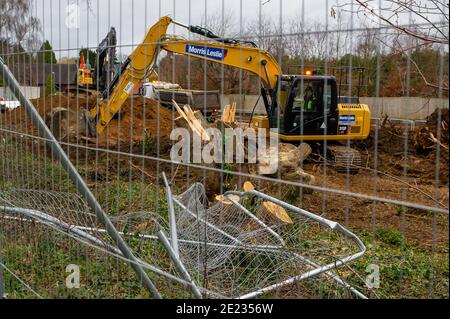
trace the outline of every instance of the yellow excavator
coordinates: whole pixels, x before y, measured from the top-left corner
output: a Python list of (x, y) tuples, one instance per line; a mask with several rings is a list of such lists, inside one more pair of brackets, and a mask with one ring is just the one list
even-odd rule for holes
[[(327, 148), (338, 165), (347, 171), (354, 172), (360, 164), (360, 156), (357, 151), (342, 144), (347, 141), (366, 139), (370, 131), (370, 112), (367, 105), (356, 103), (338, 103), (337, 85), (335, 77), (315, 74), (310, 69), (301, 75), (285, 75), (274, 57), (268, 52), (259, 48), (252, 42), (220, 37), (204, 27), (184, 25), (167, 16), (162, 18), (148, 30), (144, 40), (135, 49), (121, 67), (103, 93), (102, 97), (95, 107), (83, 113), (77, 122), (76, 128), (65, 123), (65, 127), (61, 127), (60, 121), (65, 119), (67, 110), (61, 109), (51, 115), (49, 123), (54, 132), (65, 132), (64, 136), (72, 134), (94, 137), (103, 133), (105, 128), (140, 82), (154, 73), (154, 65), (161, 50), (193, 57), (242, 69), (258, 76), (261, 80), (261, 94), (267, 114), (263, 116), (252, 116), (251, 126), (258, 129), (265, 129), (283, 141), (289, 142), (308, 141), (322, 142), (329, 141)], [(186, 28), (189, 32), (204, 36), (207, 40), (188, 40), (182, 37), (167, 34), (168, 26), (173, 24)]]

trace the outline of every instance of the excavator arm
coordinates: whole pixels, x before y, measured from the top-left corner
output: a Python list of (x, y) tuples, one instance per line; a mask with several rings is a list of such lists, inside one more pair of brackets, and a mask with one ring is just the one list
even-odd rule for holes
[[(97, 119), (95, 134), (101, 134), (113, 117), (118, 111), (140, 81), (148, 75), (156, 60), (160, 50), (190, 56), (209, 61), (246, 70), (260, 77), (264, 88), (269, 91), (276, 88), (278, 77), (281, 73), (281, 68), (271, 54), (247, 43), (229, 39), (220, 39), (207, 30), (199, 27), (187, 26), (174, 22), (170, 17), (163, 17), (154, 25), (148, 31), (143, 42), (139, 44), (124, 64), (121, 70), (112, 81), (97, 106), (90, 110), (90, 118)], [(190, 31), (212, 38), (215, 41), (192, 41), (176, 36), (167, 36), (167, 29), (172, 22), (185, 27)]]
[(276, 87), (278, 75), (281, 75), (281, 69), (272, 55), (268, 52), (252, 46), (239, 44), (226, 44), (215, 41), (193, 41), (175, 36), (164, 38), (161, 44), (161, 48), (169, 52), (190, 56), (217, 63), (242, 69), (250, 72), (260, 77), (265, 88), (272, 89)]
[(142, 43), (137, 46), (125, 63), (121, 73), (117, 74), (117, 78), (111, 82), (110, 86), (113, 87), (111, 94), (99, 101), (98, 105), (90, 110), (90, 117), (97, 118), (96, 133), (100, 135), (113, 117), (120, 109), (123, 104), (132, 92), (134, 88), (146, 75), (148, 71), (153, 65), (156, 60), (159, 46), (160, 39), (165, 35), (168, 27), (171, 23), (172, 19), (168, 17), (163, 17), (154, 25), (148, 31)]

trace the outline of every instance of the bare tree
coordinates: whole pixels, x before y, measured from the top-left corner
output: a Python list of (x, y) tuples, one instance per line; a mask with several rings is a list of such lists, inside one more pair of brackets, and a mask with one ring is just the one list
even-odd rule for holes
[(308, 58), (311, 54), (310, 50), (310, 46), (306, 45), (307, 40), (305, 34), (310, 30), (308, 26), (306, 26), (302, 18), (298, 15), (297, 15), (289, 21), (288, 26), (288, 31), (290, 35), (287, 39), (286, 47), (288, 51), (289, 55), (292, 59), (302, 59)]
[(375, 56), (378, 50), (378, 45), (379, 41), (377, 41), (376, 30), (368, 28), (359, 33), (355, 50), (357, 55), (363, 59), (363, 60), (367, 60)]
[(262, 14), (259, 18), (251, 21), (247, 24), (245, 32), (246, 36), (258, 45), (258, 47), (264, 50), (268, 51), (277, 58), (282, 57), (287, 54), (287, 38), (283, 29), (285, 29), (285, 25), (281, 25), (275, 22), (267, 15)]
[(205, 17), (201, 21), (201, 25), (212, 31), (217, 35), (222, 38), (235, 38), (239, 36), (239, 23), (235, 19), (235, 14), (231, 11), (226, 11), (222, 12), (215, 12)]
[(392, 30), (390, 37), (385, 33), (377, 38), (379, 42), (390, 48), (392, 52), (403, 55), (415, 69), (426, 85), (432, 88), (441, 88), (448, 91), (448, 83), (436, 84), (429, 80), (419, 64), (412, 57), (410, 53), (414, 50), (423, 47), (436, 47), (442, 51), (446, 50), (444, 46), (448, 46), (449, 42), (448, 34), (449, 30), (449, 4), (447, 0), (429, 0), (425, 2), (418, 0), (382, 0), (381, 7), (377, 8), (378, 0), (356, 0), (350, 1), (336, 7), (336, 10), (357, 15), (363, 19), (368, 20), (382, 28)]
[[(222, 89), (227, 93), (236, 93), (241, 86), (248, 80), (249, 73), (237, 68), (222, 65), (214, 62), (196, 61), (192, 60), (192, 65), (201, 70), (202, 75), (206, 77), (211, 88), (218, 89)], [(239, 38), (242, 31), (239, 27), (240, 23), (235, 20), (235, 16), (232, 11), (227, 11), (223, 12), (217, 12), (207, 16), (201, 23), (205, 27), (217, 35), (222, 38)], [(196, 78), (201, 77), (198, 74)]]
[[(445, 44), (449, 43), (448, 33), (449, 13), (449, 3), (445, 0), (429, 0), (425, 2), (418, 0), (383, 0), (381, 8), (375, 8), (379, 0), (355, 0), (356, 4), (348, 3), (340, 6), (343, 10), (360, 15), (371, 20), (375, 23), (384, 26), (392, 27), (398, 31), (426, 42)], [(409, 21), (414, 21), (413, 25), (405, 24)]]
[(40, 47), (42, 39), (39, 32), (41, 27), (39, 19), (32, 16), (32, 12), (33, 8), (31, 0), (0, 0), (0, 40), (9, 42), (30, 52), (35, 50)]
[(330, 52), (330, 56), (333, 56), (337, 61), (346, 50), (342, 50), (346, 47), (348, 40), (348, 32), (343, 32), (344, 27), (346, 23), (342, 12), (340, 11), (336, 12), (335, 10), (332, 10), (331, 16), (334, 18), (333, 21), (335, 24), (334, 28), (335, 32), (333, 32), (333, 37), (330, 41), (330, 45), (332, 52)]
[(289, 57), (297, 62), (302, 61), (306, 63), (309, 61), (323, 61), (338, 60), (343, 54), (347, 52), (349, 33), (343, 31), (345, 21), (341, 12), (333, 12), (332, 15), (333, 18), (328, 24), (318, 21), (305, 20), (298, 14), (289, 20), (287, 24), (288, 35), (285, 40), (285, 48), (287, 48)]

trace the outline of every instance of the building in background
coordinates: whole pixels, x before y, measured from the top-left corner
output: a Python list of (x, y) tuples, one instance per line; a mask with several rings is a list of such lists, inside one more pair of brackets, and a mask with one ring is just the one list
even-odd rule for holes
[[(77, 64), (43, 64), (21, 63), (17, 63), (9, 66), (20, 85), (24, 88), (24, 92), (27, 98), (34, 99), (45, 95), (45, 87), (48, 77), (53, 74), (56, 87), (60, 91), (67, 91), (70, 86), (76, 86)], [(0, 87), (0, 96), (3, 96), (5, 100), (15, 100), (14, 96), (10, 90), (5, 87)]]

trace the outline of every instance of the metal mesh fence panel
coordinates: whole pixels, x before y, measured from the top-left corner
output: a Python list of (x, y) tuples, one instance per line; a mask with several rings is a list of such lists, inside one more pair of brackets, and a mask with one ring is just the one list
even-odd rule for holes
[(284, 298), (448, 298), (448, 158), (448, 56), (449, 5), (445, 1), (343, 0), (306, 1), (260, 0), (245, 1), (75, 0), (14, 1), (0, 1), (0, 231), (0, 294), (8, 298), (242, 298), (261, 297)]

